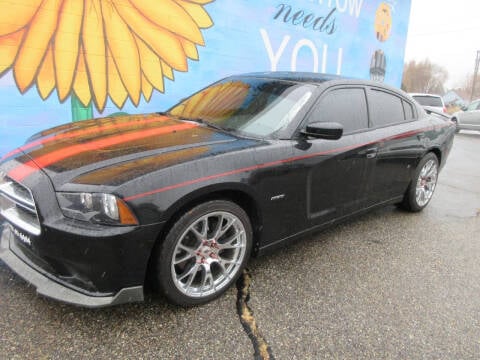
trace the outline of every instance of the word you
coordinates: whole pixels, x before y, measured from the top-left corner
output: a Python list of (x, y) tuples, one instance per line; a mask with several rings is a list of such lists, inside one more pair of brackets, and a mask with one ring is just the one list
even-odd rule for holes
[[(260, 33), (264, 43), (266, 51), (270, 61), (270, 67), (271, 71), (276, 71), (279, 63), (290, 41), (291, 37), (290, 35), (284, 35), (280, 45), (277, 50), (274, 50), (268, 33), (266, 29), (261, 28)], [(295, 43), (291, 52), (290, 61), (290, 67), (291, 71), (296, 71), (299, 53), (302, 48), (306, 48), (309, 49), (312, 55), (312, 72), (319, 72), (319, 52), (314, 42), (308, 39), (301, 39)], [(323, 43), (322, 56), (322, 65), (321, 72), (326, 73), (327, 62), (328, 45)], [(337, 68), (336, 72), (339, 76), (341, 72), (343, 53), (343, 48), (339, 48), (337, 54)]]

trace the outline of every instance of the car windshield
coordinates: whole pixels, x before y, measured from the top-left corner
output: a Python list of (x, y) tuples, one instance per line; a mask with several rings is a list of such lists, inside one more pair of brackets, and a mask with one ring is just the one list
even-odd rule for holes
[(245, 79), (227, 79), (204, 89), (171, 108), (168, 112), (171, 115), (186, 119), (203, 122), (222, 129), (254, 137), (274, 137), (281, 130), (286, 128), (312, 96), (315, 87), (311, 85), (284, 81), (253, 78)]
[(443, 104), (441, 98), (436, 96), (418, 95), (413, 96), (413, 97), (417, 102), (423, 106), (427, 106), (442, 107), (443, 109)]

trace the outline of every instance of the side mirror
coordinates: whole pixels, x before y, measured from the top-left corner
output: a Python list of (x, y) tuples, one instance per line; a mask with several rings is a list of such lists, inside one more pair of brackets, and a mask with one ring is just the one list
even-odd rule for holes
[(333, 122), (315, 122), (307, 125), (305, 129), (301, 131), (302, 134), (311, 137), (324, 139), (335, 140), (339, 139), (343, 134), (343, 125)]

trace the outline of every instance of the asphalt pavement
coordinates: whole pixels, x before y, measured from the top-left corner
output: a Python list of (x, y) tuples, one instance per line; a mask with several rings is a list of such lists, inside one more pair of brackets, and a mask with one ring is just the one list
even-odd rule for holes
[[(162, 299), (150, 296), (145, 303), (124, 305), (105, 309), (89, 310), (66, 305), (37, 296), (33, 288), (14, 274), (0, 261), (0, 359), (30, 358), (35, 359), (253, 359), (256, 350), (252, 343), (268, 345), (268, 355), (279, 359), (479, 359), (480, 350), (480, 133), (462, 132), (456, 135), (452, 152), (440, 177), (436, 192), (430, 204), (422, 213), (412, 214), (390, 207), (378, 210), (321, 233), (316, 234), (276, 252), (250, 262), (247, 286), (231, 289), (218, 300), (200, 307), (185, 309), (168, 305)], [(243, 307), (252, 310), (248, 314), (255, 325), (255, 336), (246, 334), (253, 329), (240, 321), (237, 309)]]

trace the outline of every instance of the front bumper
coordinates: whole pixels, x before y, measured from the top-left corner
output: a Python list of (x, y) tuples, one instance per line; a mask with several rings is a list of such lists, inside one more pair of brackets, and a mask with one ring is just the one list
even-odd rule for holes
[(92, 308), (103, 307), (125, 303), (143, 301), (144, 297), (143, 286), (138, 286), (123, 288), (115, 294), (111, 296), (91, 296), (77, 291), (57, 282), (49, 277), (43, 274), (32, 266), (21, 260), (10, 248), (10, 242), (13, 241), (13, 233), (10, 226), (6, 225), (1, 231), (0, 242), (0, 259), (4, 261), (13, 271), (35, 287), (38, 294), (70, 304)]

